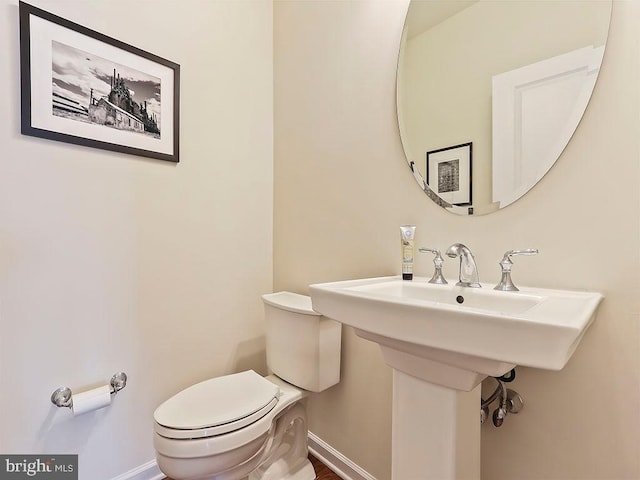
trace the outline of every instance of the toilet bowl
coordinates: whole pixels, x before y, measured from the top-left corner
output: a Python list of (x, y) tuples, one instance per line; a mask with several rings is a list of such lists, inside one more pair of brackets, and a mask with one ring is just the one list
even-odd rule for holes
[(309, 297), (286, 292), (262, 296), (265, 305), (267, 365), (274, 374), (264, 377), (251, 370), (206, 380), (181, 391), (158, 407), (154, 414), (155, 425), (154, 444), (158, 466), (163, 473), (174, 480), (315, 480), (314, 470), (307, 458), (307, 425), (303, 399), (310, 393), (324, 390), (339, 382), (341, 325), (314, 312)]

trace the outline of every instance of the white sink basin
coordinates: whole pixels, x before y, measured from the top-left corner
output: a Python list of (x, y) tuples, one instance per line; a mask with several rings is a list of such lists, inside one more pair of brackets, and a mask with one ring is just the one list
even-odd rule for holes
[(353, 328), (358, 335), (381, 344), (386, 362), (393, 367), (431, 382), (462, 390), (470, 390), (488, 375), (501, 376), (516, 365), (556, 370), (562, 369), (572, 355), (586, 330), (595, 317), (596, 310), (603, 297), (598, 293), (520, 287), (520, 292), (503, 292), (494, 290), (492, 285), (475, 288), (429, 284), (427, 278), (416, 278), (412, 281), (404, 281), (399, 277), (382, 277), (311, 285), (310, 293), (314, 310)]

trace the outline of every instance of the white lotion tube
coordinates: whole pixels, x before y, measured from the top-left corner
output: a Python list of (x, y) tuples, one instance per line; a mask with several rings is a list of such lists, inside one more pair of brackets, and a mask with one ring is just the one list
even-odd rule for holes
[(414, 242), (416, 226), (414, 225), (400, 225), (401, 237), (402, 265), (402, 276), (403, 280), (412, 280), (413, 276), (414, 250)]

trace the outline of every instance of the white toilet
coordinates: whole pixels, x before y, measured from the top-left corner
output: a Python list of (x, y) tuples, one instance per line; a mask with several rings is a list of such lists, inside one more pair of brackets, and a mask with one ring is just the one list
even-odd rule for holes
[(307, 457), (307, 431), (306, 413), (301, 400), (307, 395), (307, 391), (320, 392), (340, 382), (340, 366), (341, 324), (312, 311), (310, 297), (287, 292), (280, 292), (263, 296), (267, 329), (266, 338), (267, 365), (274, 374), (264, 378), (251, 370), (204, 381), (181, 391), (158, 407), (154, 414), (155, 425), (154, 444), (158, 466), (165, 475), (175, 480), (314, 480), (316, 475)]

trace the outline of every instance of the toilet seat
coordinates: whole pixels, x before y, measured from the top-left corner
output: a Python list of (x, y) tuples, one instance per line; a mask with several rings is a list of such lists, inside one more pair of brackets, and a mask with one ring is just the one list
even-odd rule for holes
[(279, 387), (251, 370), (235, 374), (210, 379), (183, 390), (159, 406), (154, 413), (156, 434), (169, 439), (196, 439), (226, 434), (249, 426), (267, 415), (277, 405), (280, 394)]

